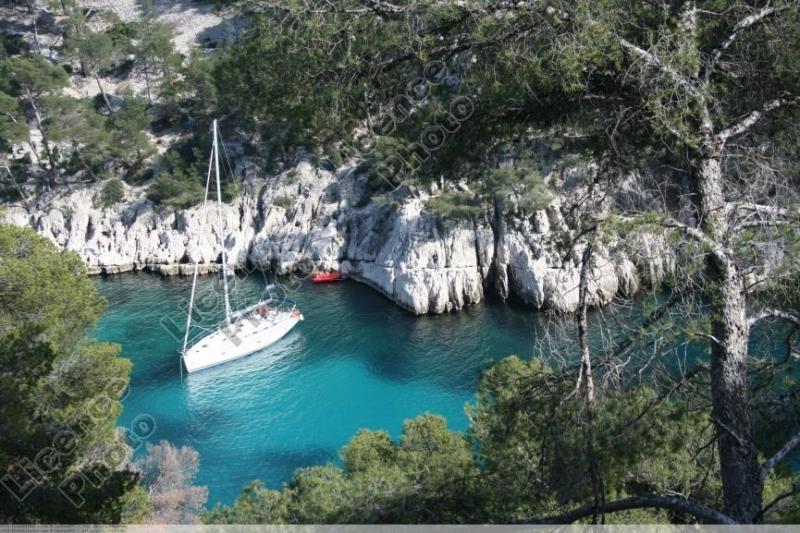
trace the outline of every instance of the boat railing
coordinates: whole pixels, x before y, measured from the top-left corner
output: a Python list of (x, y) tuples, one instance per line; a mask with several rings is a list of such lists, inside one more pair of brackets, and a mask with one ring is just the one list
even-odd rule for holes
[[(296, 309), (297, 305), (296, 301), (283, 297), (274, 297), (267, 300), (263, 299), (252, 305), (236, 311), (232, 313), (230, 318), (232, 323), (234, 323), (257, 309), (261, 306), (272, 305), (275, 310), (274, 303), (287, 304), (292, 307), (285, 309), (277, 309), (284, 313), (290, 314)], [(193, 327), (200, 330), (198, 333), (190, 337), (186, 345), (186, 352), (188, 350), (209, 334), (224, 328), (228, 326), (227, 319), (223, 319), (213, 326), (203, 326), (195, 323)]]
[(194, 346), (197, 342), (201, 340), (211, 333), (212, 333), (216, 330), (214, 328), (197, 325), (192, 325), (201, 331), (188, 339), (186, 344), (186, 348), (184, 353)]
[[(276, 304), (287, 304), (292, 307), (285, 309), (278, 309), (290, 313), (295, 309), (297, 305), (295, 301), (290, 299), (281, 297), (282, 298), (271, 298), (267, 300), (262, 298), (259, 302), (243, 309), (235, 311), (231, 315), (231, 320), (236, 320), (257, 309), (262, 306), (273, 306)], [(224, 325), (225, 321), (221, 321), (219, 325)]]

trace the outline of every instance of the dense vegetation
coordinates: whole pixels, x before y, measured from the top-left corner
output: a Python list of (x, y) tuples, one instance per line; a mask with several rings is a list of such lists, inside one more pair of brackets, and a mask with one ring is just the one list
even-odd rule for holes
[[(373, 199), (436, 184), (427, 207), (449, 219), (490, 219), (498, 247), (512, 215), (523, 220), (561, 194), (561, 212), (572, 231), (559, 237), (564, 257), (580, 268), (574, 342), (560, 366), (506, 360), (484, 377), (467, 436), (449, 432), (441, 419), (430, 415), (408, 423), (398, 443), (381, 432), (360, 432), (342, 453), (343, 465), (304, 469), (280, 492), (254, 483), (231, 508), (217, 508), (205, 518), (211, 522), (375, 522), (568, 521), (578, 520), (756, 522), (798, 519), (798, 473), (790, 468), (800, 444), (800, 397), (797, 393), (799, 238), (800, 8), (796, 1), (697, 0), (644, 2), (561, 0), (510, 2), (251, 0), (218, 3), (248, 22), (234, 44), (214, 53), (180, 58), (148, 2), (141, 23), (123, 23), (110, 17), (99, 26), (73, 1), (59, 2), (63, 60), (56, 64), (4, 34), (0, 54), (0, 143), (7, 151), (31, 142), (31, 129), (42, 133), (28, 160), (11, 158), (7, 169), (15, 180), (5, 194), (25, 196), (25, 188), (55, 189), (76, 175), (93, 181), (111, 178), (149, 184), (148, 197), (162, 206), (189, 207), (202, 198), (201, 154), (209, 116), (224, 116), (223, 126), (275, 162), (289, 163), (294, 154), (310, 152), (333, 166), (351, 164), (368, 182)], [(676, 265), (668, 298), (607, 346), (590, 346), (586, 313), (591, 297), (593, 267), (605, 259), (611, 242), (636, 258), (643, 234), (666, 240)], [(42, 323), (26, 315), (3, 341), (9, 363), (28, 369), (5, 390), (31, 394), (63, 354), (93, 354), (121, 373), (108, 348), (74, 340), (54, 347)], [(92, 514), (37, 515), (37, 508), (23, 506), (3, 516), (26, 520), (118, 520), (135, 477), (119, 472), (119, 492), (100, 496)], [(561, 157), (581, 160), (591, 172), (575, 176), (543, 175), (542, 142)], [(146, 78), (145, 95), (109, 95), (102, 75), (125, 76), (132, 69)], [(63, 301), (82, 310), (74, 316), (63, 315), (65, 332), (83, 332), (99, 311), (79, 293)], [(90, 102), (63, 96), (72, 71), (97, 84), (101, 97)], [(200, 134), (156, 158), (147, 131)], [(686, 368), (667, 364), (664, 355), (691, 342), (702, 354)], [(753, 354), (750, 336), (764, 326), (786, 346)], [(126, 191), (120, 182), (108, 181), (96, 199), (100, 206), (114, 205)], [(32, 423), (11, 405), (4, 401), (12, 425)], [(23, 449), (10, 440), (5, 451), (13, 461)], [(11, 233), (9, 258), (25, 246)], [(2, 254), (1, 269), (25, 268)], [(182, 499), (196, 509), (195, 496)], [(493, 280), (508, 274), (495, 268)]]
[(9, 522), (115, 523), (126, 518), (142, 518), (146, 512), (146, 501), (137, 485), (138, 475), (125, 467), (128, 453), (127, 445), (117, 432), (115, 424), (128, 383), (129, 362), (118, 357), (119, 346), (91, 341), (86, 334), (104, 310), (104, 305), (79, 258), (74, 254), (60, 251), (32, 230), (0, 226), (0, 310), (0, 463), (4, 465), (3, 489), (0, 493), (0, 521)]
[[(297, 470), (293, 480), (280, 491), (270, 490), (257, 481), (245, 489), (233, 505), (214, 509), (203, 518), (208, 523), (504, 523), (526, 521), (555, 523), (597, 519), (602, 512), (592, 504), (592, 485), (588, 482), (589, 460), (585, 430), (587, 421), (582, 399), (574, 394), (574, 377), (570, 372), (556, 371), (538, 361), (526, 362), (510, 356), (488, 371), (481, 382), (476, 405), (469, 407), (470, 428), (466, 435), (447, 430), (445, 419), (431, 414), (407, 422), (397, 443), (384, 431), (360, 431), (341, 452), (342, 467), (333, 464)], [(674, 389), (668, 392), (643, 385), (609, 388), (597, 402), (593, 453), (608, 501), (614, 500), (617, 513), (604, 517), (610, 523), (718, 522), (726, 518), (712, 509), (722, 505), (718, 456), (714, 447), (713, 423), (702, 400)], [(765, 493), (771, 498), (791, 492), (796, 477), (786, 466), (767, 477)], [(796, 499), (783, 503), (760, 520), (797, 522), (800, 503)], [(648, 495), (673, 495), (672, 499), (648, 501)], [(763, 440), (766, 449), (773, 449), (777, 441)]]
[(133, 451), (143, 447), (155, 428), (155, 421), (145, 416), (129, 428), (115, 427), (128, 386), (130, 362), (119, 357), (119, 345), (96, 342), (88, 335), (106, 306), (81, 262), (73, 252), (63, 252), (32, 230), (0, 225), (0, 435), (0, 462), (4, 470), (0, 482), (0, 523), (182, 523), (195, 522), (205, 503), (207, 490), (192, 485), (198, 466), (197, 452), (188, 448), (175, 448), (168, 443), (146, 444), (147, 454), (137, 461), (132, 460)]
[[(153, 196), (154, 201), (169, 203), (175, 196), (177, 205), (186, 204), (185, 195), (191, 196), (191, 204), (202, 198), (193, 182), (200, 179), (191, 165), (191, 146), (175, 170), (176, 158), (161, 160), (147, 134), (174, 119), (180, 85), (177, 78), (184, 58), (174, 50), (171, 28), (157, 20), (152, 1), (142, 3), (142, 18), (135, 22), (122, 22), (112, 12), (84, 10), (76, 0), (54, 3), (54, 11), (45, 17), (32, 2), (17, 2), (19, 13), (29, 13), (32, 19), (56, 17), (56, 31), (64, 38), (57, 54), (62, 60), (56, 65), (25, 42), (4, 33), (0, 55), (0, 149), (8, 153), (16, 146), (15, 156), (8, 161), (2, 194), (8, 199), (26, 198), (24, 188), (38, 185), (38, 189), (53, 189), (78, 180), (93, 182), (114, 178), (137, 184), (150, 178), (155, 171), (166, 176), (156, 181), (173, 181), (177, 171), (185, 180), (170, 190), (171, 197)], [(145, 94), (109, 94), (104, 87), (109, 81), (129, 78), (134, 75), (144, 76)], [(81, 99), (63, 93), (72, 82), (69, 74), (93, 81), (99, 91), (98, 98)], [(41, 138), (34, 142), (31, 130), (39, 131)], [(31, 183), (34, 175), (38, 182)]]

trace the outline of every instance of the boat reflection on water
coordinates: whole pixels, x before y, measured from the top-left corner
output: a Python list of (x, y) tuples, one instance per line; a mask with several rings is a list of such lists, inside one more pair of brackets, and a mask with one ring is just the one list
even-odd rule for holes
[(231, 387), (238, 391), (257, 390), (260, 396), (281, 380), (286, 372), (300, 364), (302, 359), (307, 352), (305, 339), (300, 331), (293, 331), (280, 340), (266, 348), (234, 361), (199, 372), (185, 375), (184, 378), (189, 404), (200, 404), (210, 401), (215, 395), (215, 391), (228, 402), (230, 398)]

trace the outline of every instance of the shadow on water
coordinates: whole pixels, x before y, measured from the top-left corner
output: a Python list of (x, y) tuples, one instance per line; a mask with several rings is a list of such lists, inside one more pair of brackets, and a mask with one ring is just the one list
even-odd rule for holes
[[(412, 382), (420, 378), (429, 379), (439, 386), (454, 391), (473, 392), (483, 370), (494, 361), (511, 354), (531, 357), (536, 334), (535, 325), (530, 312), (518, 306), (501, 304), (469, 306), (459, 313), (415, 316), (390, 302), (382, 295), (365, 286), (353, 283), (337, 284), (336, 290), (346, 311), (340, 317), (347, 321), (341, 326), (349, 331), (358, 331), (366, 337), (385, 339), (386, 342), (373, 345), (365, 343), (361, 355), (370, 372), (380, 379), (400, 383)], [(466, 321), (481, 327), (466, 327)]]
[(338, 450), (335, 448), (309, 445), (308, 447), (302, 449), (286, 450), (282, 449), (268, 450), (261, 452), (258, 456), (253, 458), (260, 464), (266, 465), (272, 470), (280, 474), (280, 478), (290, 479), (294, 473), (296, 469), (306, 467), (313, 465), (322, 465), (328, 463), (337, 461), (338, 457)]

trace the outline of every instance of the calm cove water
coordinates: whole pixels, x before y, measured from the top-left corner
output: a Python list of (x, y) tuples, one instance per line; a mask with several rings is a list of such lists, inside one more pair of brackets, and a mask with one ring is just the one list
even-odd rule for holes
[[(482, 304), (453, 315), (414, 317), (368, 287), (347, 281), (328, 285), (301, 284), (291, 293), (306, 317), (288, 336), (261, 353), (180, 379), (178, 352), (181, 343), (169, 331), (183, 327), (185, 316), (182, 306), (189, 296), (191, 280), (184, 278), (165, 279), (154, 275), (135, 274), (97, 280), (97, 284), (110, 305), (95, 334), (99, 339), (121, 343), (124, 355), (133, 362), (131, 385), (120, 424), (127, 426), (140, 414), (154, 417), (157, 429), (147, 442), (167, 440), (177, 445), (189, 444), (200, 453), (201, 466), (198, 483), (209, 486), (209, 504), (232, 502), (244, 486), (256, 478), (275, 488), (290, 480), (294, 469), (337, 460), (339, 448), (360, 428), (385, 429), (398, 436), (404, 420), (428, 412), (444, 415), (452, 429), (466, 429), (465, 404), (472, 401), (480, 374), (488, 364), (511, 353), (530, 358), (536, 333), (541, 327), (541, 315), (506, 305)], [(259, 274), (238, 280), (232, 299), (242, 305), (255, 302), (266, 282)], [(218, 302), (213, 276), (199, 280), (198, 298)], [(221, 310), (211, 313), (219, 319)]]

